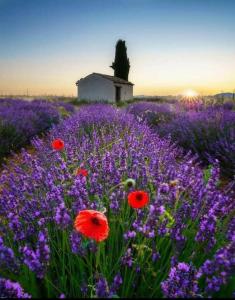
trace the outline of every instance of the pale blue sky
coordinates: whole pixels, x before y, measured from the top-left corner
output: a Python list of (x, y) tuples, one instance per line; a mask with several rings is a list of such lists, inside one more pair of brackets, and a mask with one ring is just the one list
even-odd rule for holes
[(177, 93), (184, 89), (191, 88), (203, 93), (212, 93), (235, 88), (235, 41), (234, 37), (235, 27), (235, 0), (229, 0), (98, 0), (0, 0), (0, 91), (12, 91), (29, 89), (32, 93), (76, 94), (75, 80), (81, 78), (92, 72), (98, 72), (112, 74), (113, 70), (109, 68), (114, 57), (116, 41), (121, 38), (126, 40), (131, 66), (129, 79), (135, 83), (135, 94), (172, 94)]

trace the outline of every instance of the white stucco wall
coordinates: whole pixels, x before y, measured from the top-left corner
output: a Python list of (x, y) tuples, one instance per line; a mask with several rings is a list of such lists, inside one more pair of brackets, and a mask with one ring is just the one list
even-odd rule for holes
[(115, 94), (116, 96), (115, 86), (117, 86), (121, 87), (121, 100), (127, 100), (133, 98), (133, 87), (132, 85), (124, 84), (116, 84), (112, 81), (101, 76), (96, 74), (91, 74), (80, 80), (79, 81), (77, 88), (78, 94), (78, 100), (101, 101), (103, 100), (111, 102), (115, 102)]
[(121, 100), (128, 100), (133, 98), (133, 86), (131, 85), (125, 84), (121, 84), (123, 85), (118, 85), (116, 86), (121, 86)]
[(78, 100), (84, 100), (82, 99), (93, 101), (104, 100), (108, 101), (107, 100), (112, 102), (115, 101), (115, 97), (114, 93), (113, 82), (98, 75), (94, 74), (91, 74), (86, 77), (85, 78), (80, 80), (78, 84)]

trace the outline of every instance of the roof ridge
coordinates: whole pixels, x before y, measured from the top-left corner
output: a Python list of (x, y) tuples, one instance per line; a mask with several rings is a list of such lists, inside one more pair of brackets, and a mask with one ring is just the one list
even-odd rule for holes
[[(116, 79), (118, 79), (116, 80), (120, 82), (118, 83), (128, 84), (135, 85), (129, 81), (116, 76), (105, 74), (95, 72), (91, 73), (94, 74), (99, 75), (107, 79), (111, 80), (111, 78)], [(114, 81), (113, 79), (112, 81)]]

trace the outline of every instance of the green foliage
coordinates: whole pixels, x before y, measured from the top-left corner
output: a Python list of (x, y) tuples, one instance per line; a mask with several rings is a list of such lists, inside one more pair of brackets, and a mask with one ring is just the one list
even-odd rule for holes
[(121, 78), (128, 81), (128, 78), (130, 66), (129, 60), (127, 56), (127, 49), (124, 40), (118, 40), (116, 47), (115, 59), (111, 66), (114, 70), (114, 76)]
[(61, 117), (64, 119), (70, 116), (70, 114), (63, 106), (59, 106), (58, 109), (59, 112)]
[(83, 99), (79, 100), (76, 98), (71, 101), (69, 103), (76, 106), (80, 106), (86, 104), (90, 103), (89, 102), (88, 100)]
[(98, 103), (109, 104), (109, 101), (107, 100), (97, 100), (93, 101), (95, 100), (84, 99), (80, 99), (78, 100), (77, 98), (69, 102), (69, 103), (74, 105), (77, 106), (87, 105), (96, 103), (96, 104)]
[(0, 162), (4, 161), (3, 160), (3, 157), (10, 154), (12, 152), (10, 151), (15, 151), (17, 148), (25, 143), (25, 139), (17, 130), (14, 126), (8, 123), (5, 123), (1, 121), (0, 124)]
[(119, 107), (125, 107), (126, 105), (127, 104), (123, 101), (120, 101), (116, 103), (116, 106)]
[(211, 176), (211, 171), (213, 166), (211, 165), (208, 166), (208, 167), (203, 170), (204, 176), (204, 182), (207, 183)]

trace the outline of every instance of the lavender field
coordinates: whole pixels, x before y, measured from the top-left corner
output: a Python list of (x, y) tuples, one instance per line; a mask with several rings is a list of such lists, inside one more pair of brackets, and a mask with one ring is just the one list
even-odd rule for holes
[(6, 157), (14, 151), (20, 150), (18, 149), (29, 144), (31, 139), (36, 136), (44, 133), (51, 128), (54, 124), (58, 124), (62, 120), (67, 117), (75, 111), (74, 107), (68, 103), (60, 102), (50, 102), (43, 100), (33, 100), (31, 103), (21, 99), (14, 99), (4, 98), (0, 100), (0, 163), (2, 163)]
[(151, 102), (141, 102), (132, 104), (127, 107), (127, 111), (136, 116), (137, 119), (145, 121), (152, 129), (162, 137), (169, 137), (187, 152), (190, 151), (198, 156), (204, 166), (212, 164), (218, 159), (222, 174), (227, 177), (234, 178), (235, 172), (235, 103), (229, 102), (222, 104), (207, 105), (203, 103), (196, 102), (191, 104), (177, 102), (174, 104), (158, 104)]
[[(21, 122), (22, 132), (27, 133), (34, 150), (33, 154), (25, 148), (16, 155), (17, 160), (9, 160), (0, 174), (0, 296), (4, 298), (65, 298), (69, 297), (96, 298), (141, 298), (181, 298), (234, 297), (235, 242), (235, 220), (234, 215), (235, 201), (234, 175), (235, 165), (235, 113), (233, 105), (188, 107), (176, 104), (134, 103), (122, 108), (103, 104), (83, 105), (76, 112), (70, 107), (63, 107), (74, 114), (64, 120), (58, 116), (58, 110), (53, 110), (51, 104), (35, 102), (36, 110), (47, 105), (46, 110), (56, 121), (48, 126), (46, 121), (36, 122), (32, 116), (32, 124)], [(0, 111), (2, 123), (11, 118), (13, 108), (6, 109), (7, 102), (2, 102)], [(47, 134), (37, 137), (42, 130), (38, 124), (51, 128)], [(12, 124), (18, 129), (17, 117)], [(21, 120), (30, 120), (21, 116)]]

